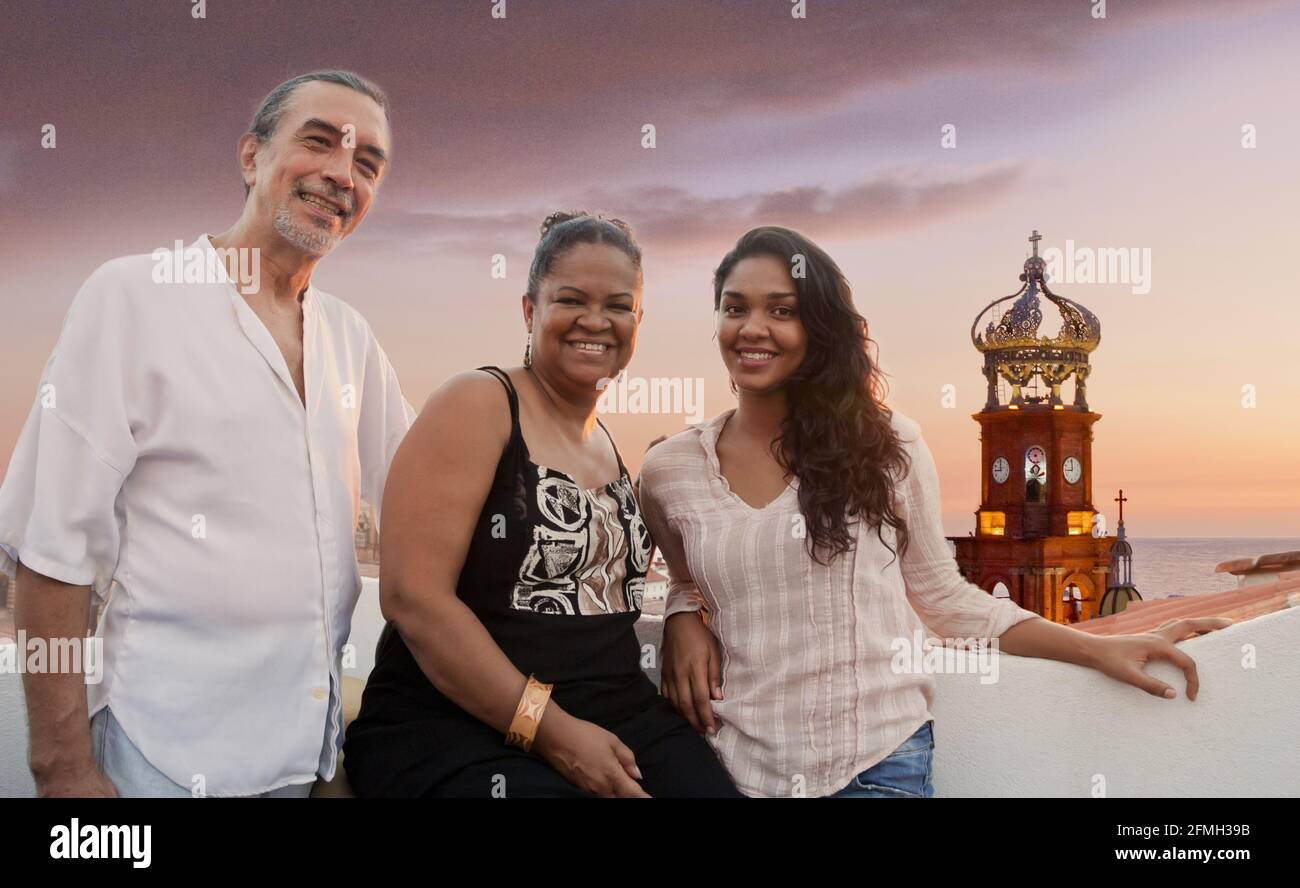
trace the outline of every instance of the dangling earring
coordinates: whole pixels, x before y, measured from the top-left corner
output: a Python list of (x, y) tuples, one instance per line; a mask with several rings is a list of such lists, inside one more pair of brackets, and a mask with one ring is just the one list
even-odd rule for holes
[(530, 368), (532, 361), (531, 356), (532, 334), (530, 329), (528, 333), (524, 355), (523, 364), (524, 368)]

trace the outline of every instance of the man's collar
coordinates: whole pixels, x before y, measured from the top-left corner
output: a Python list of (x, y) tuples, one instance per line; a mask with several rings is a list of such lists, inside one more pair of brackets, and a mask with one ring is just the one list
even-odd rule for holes
[[(201, 233), (193, 243), (186, 248), (187, 254), (192, 250), (202, 250), (211, 255), (216, 262), (216, 266), (227, 276), (225, 282), (238, 290), (239, 282), (230, 278), (224, 262), (220, 261), (220, 254), (212, 241), (212, 236), (207, 233)], [(318, 301), (314, 285), (309, 281), (299, 300), (304, 312), (314, 310)]]

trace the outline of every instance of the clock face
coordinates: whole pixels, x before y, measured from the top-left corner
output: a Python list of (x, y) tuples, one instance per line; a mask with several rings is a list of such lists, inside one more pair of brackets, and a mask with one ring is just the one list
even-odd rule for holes
[(1046, 482), (1045, 460), (1047, 455), (1041, 446), (1035, 445), (1026, 450), (1025, 474), (1028, 481)]
[(1037, 444), (1024, 451), (1024, 480), (1030, 484), (1036, 483), (1041, 485), (1048, 484), (1048, 452)]
[(1001, 484), (1005, 482), (1009, 476), (1009, 461), (1004, 457), (998, 457), (994, 462), (992, 466), (992, 476), (996, 483)]
[(1076, 458), (1072, 456), (1065, 459), (1063, 466), (1063, 471), (1066, 481), (1071, 484), (1077, 483), (1081, 476), (1081, 462)]

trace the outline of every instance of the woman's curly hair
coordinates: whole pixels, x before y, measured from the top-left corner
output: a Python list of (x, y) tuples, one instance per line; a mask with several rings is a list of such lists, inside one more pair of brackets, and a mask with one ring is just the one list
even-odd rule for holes
[(881, 372), (868, 353), (871, 341), (866, 320), (854, 308), (850, 287), (838, 265), (821, 249), (797, 231), (766, 225), (745, 233), (716, 269), (713, 278), (715, 311), (719, 310), (725, 281), (739, 261), (756, 256), (774, 256), (789, 270), (801, 256), (802, 276), (793, 276), (799, 313), (809, 341), (804, 361), (787, 380), (787, 413), (771, 452), (781, 466), (799, 480), (798, 503), (806, 523), (809, 555), (822, 565), (853, 548), (855, 536), (851, 529), (855, 520), (867, 521), (884, 542), (883, 525), (894, 527), (899, 550), (890, 549), (896, 558), (907, 551), (908, 535), (905, 521), (894, 511), (894, 481), (907, 473), (910, 461), (891, 423), (892, 412), (883, 402), (886, 387)]

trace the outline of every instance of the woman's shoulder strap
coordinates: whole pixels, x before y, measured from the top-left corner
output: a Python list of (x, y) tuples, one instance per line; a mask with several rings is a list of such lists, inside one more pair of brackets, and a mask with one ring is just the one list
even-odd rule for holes
[(476, 368), (478, 370), (485, 371), (497, 378), (506, 389), (510, 410), (513, 430), (517, 432), (519, 425), (519, 409), (517, 392), (507, 373), (499, 367), (489, 365)]
[(600, 427), (605, 433), (611, 444), (615, 453), (616, 458), (620, 473), (620, 477), (629, 474), (623, 462), (617, 446), (612, 435), (601, 421), (597, 417), (597, 422)]

